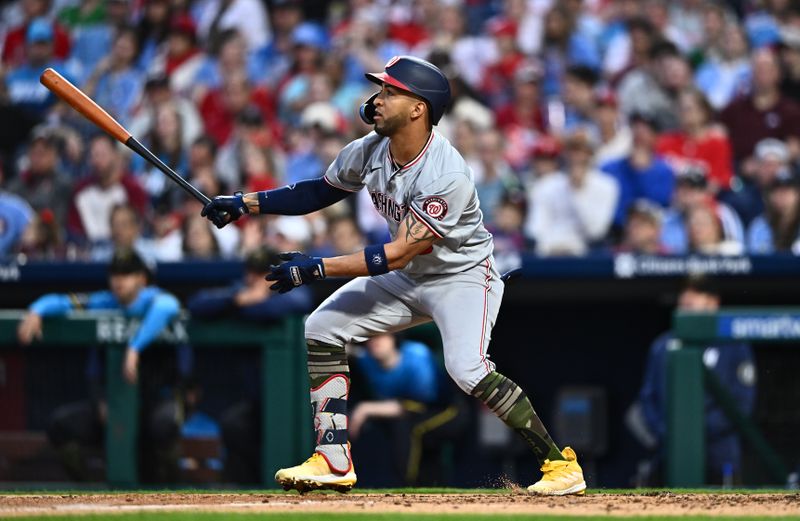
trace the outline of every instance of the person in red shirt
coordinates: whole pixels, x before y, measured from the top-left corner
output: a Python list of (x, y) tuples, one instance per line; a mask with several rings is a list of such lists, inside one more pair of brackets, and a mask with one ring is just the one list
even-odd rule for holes
[(713, 108), (701, 91), (692, 87), (684, 90), (679, 94), (678, 103), (680, 130), (661, 135), (657, 142), (657, 151), (676, 167), (685, 162), (701, 163), (708, 173), (708, 187), (713, 193), (729, 188), (732, 176), (732, 158), (730, 141), (724, 131), (712, 123)]
[(266, 88), (254, 86), (249, 80), (245, 71), (236, 71), (223, 80), (223, 87), (210, 90), (203, 98), (199, 107), (206, 131), (215, 141), (220, 146), (226, 144), (232, 135), (237, 117), (250, 107), (256, 107), (269, 125), (277, 139), (280, 135), (279, 126), (273, 117), (274, 113), (274, 99)]
[(518, 70), (525, 62), (525, 57), (518, 48), (516, 43), (517, 25), (514, 21), (503, 19), (493, 19), (487, 25), (487, 30), (493, 38), (497, 53), (497, 58), (484, 69), (482, 80), (479, 89), (488, 101), (490, 106), (495, 107), (501, 106), (510, 100), (512, 94), (509, 88)]
[[(25, 20), (24, 23), (10, 30), (6, 35), (2, 48), (2, 63), (8, 67), (14, 67), (23, 64), (26, 58), (26, 38), (28, 27), (32, 21), (40, 17), (46, 17), (51, 9), (51, 0), (22, 0), (21, 5)], [(66, 30), (56, 23), (52, 21), (53, 37), (53, 57), (59, 60), (64, 60), (70, 56), (70, 39)]]
[(507, 103), (495, 110), (495, 119), (497, 126), (505, 132), (512, 127), (521, 127), (533, 131), (542, 132), (544, 128), (544, 119), (540, 89), (540, 83), (543, 76), (543, 70), (538, 62), (530, 61), (519, 67), (513, 78), (513, 98)]

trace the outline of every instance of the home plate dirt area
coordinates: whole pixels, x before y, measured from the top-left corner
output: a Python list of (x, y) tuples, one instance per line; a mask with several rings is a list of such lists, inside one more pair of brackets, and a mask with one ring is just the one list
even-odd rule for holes
[(55, 515), (114, 514), (141, 512), (215, 512), (268, 513), (287, 512), (418, 513), (433, 514), (452, 513), (564, 515), (571, 516), (682, 516), (691, 515), (714, 516), (800, 516), (800, 493), (686, 493), (658, 492), (605, 494), (601, 492), (569, 497), (533, 497), (515, 489), (505, 493), (414, 494), (410, 493), (374, 493), (326, 494), (312, 493), (301, 496), (293, 493), (179, 493), (43, 494), (0, 495), (0, 518)]

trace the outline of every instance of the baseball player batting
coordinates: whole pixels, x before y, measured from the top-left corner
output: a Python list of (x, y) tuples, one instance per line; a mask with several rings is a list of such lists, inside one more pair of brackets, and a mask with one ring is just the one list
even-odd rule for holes
[(215, 197), (201, 212), (219, 227), (246, 214), (302, 215), (326, 207), (366, 187), (377, 210), (385, 217), (391, 232), (392, 242), (367, 246), (362, 252), (330, 258), (310, 257), (299, 252), (283, 253), (284, 264), (272, 267), (266, 279), (274, 282), (270, 288), (281, 292), (328, 277), (355, 277), (324, 301), (306, 320), (305, 334), (317, 446), (314, 453), (305, 463), (278, 471), (274, 479), (286, 489), (305, 491), (319, 489), (350, 490), (357, 482), (347, 436), (347, 401), (350, 381), (345, 345), (433, 321), (442, 334), (446, 370), (461, 389), (485, 403), (497, 416), (526, 440), (542, 466), (543, 478), (528, 488), (529, 493), (551, 495), (583, 494), (586, 484), (574, 451), (567, 446), (562, 452), (551, 438), (521, 387), (497, 371), (487, 352), (505, 286), (494, 265), (492, 236), (484, 226), (471, 170), (455, 148), (434, 129), (450, 100), (449, 81), (439, 69), (424, 60), (408, 56), (391, 58), (383, 72), (366, 74), (367, 78), (382, 87), (361, 106), (361, 116), (375, 131), (346, 145), (321, 178), (269, 191)]

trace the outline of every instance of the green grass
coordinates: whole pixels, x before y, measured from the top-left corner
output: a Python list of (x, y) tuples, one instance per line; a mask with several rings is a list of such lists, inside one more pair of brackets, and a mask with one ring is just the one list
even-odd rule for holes
[[(421, 514), (369, 513), (357, 514), (311, 513), (289, 513), (285, 512), (267, 513), (250, 513), (242, 514), (226, 512), (218, 513), (148, 513), (101, 515), (83, 515), (78, 518), (74, 516), (47, 516), (18, 518), (27, 521), (62, 521), (119, 519), (121, 521), (227, 521), (232, 519), (236, 521), (257, 521), (265, 519), (287, 519), (293, 521), (319, 521), (320, 519), (336, 521), (364, 521), (368, 520), (389, 521), (517, 521), (530, 520), (557, 521), (671, 521), (709, 521), (754, 521), (755, 517), (705, 516), (640, 516), (632, 517), (610, 516), (548, 516), (544, 515), (444, 514)], [(800, 516), (790, 517), (769, 517), (769, 521), (800, 521)]]

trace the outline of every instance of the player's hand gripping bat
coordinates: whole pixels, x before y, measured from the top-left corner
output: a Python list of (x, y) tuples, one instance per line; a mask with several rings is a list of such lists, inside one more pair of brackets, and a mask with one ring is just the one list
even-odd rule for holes
[(100, 128), (138, 154), (166, 175), (204, 205), (212, 200), (174, 171), (137, 140), (119, 123), (102, 108), (79, 89), (50, 67), (41, 74), (40, 82), (51, 91), (73, 108)]

